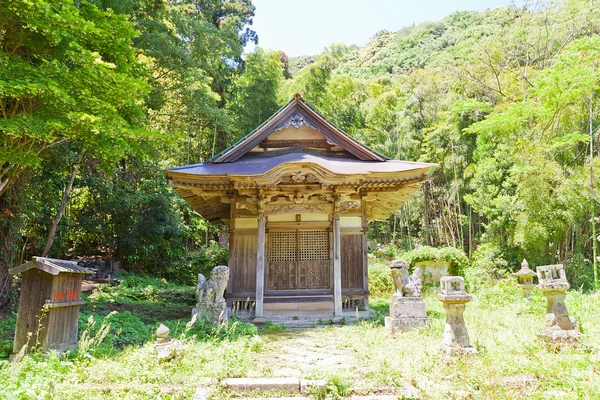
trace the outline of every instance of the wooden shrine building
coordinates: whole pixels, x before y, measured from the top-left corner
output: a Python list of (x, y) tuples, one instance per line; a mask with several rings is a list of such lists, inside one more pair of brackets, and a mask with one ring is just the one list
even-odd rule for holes
[(435, 164), (390, 160), (353, 139), (328, 121), (296, 94), (294, 98), (259, 127), (231, 147), (204, 163), (168, 169), (166, 173), (170, 185), (200, 214), (210, 222), (230, 224), (229, 258), (230, 278), (226, 294), (229, 306), (255, 301), (255, 313), (258, 317), (272, 313), (298, 315), (311, 313), (341, 315), (344, 307), (367, 306), (368, 295), (367, 252), (367, 222), (386, 219), (418, 189), (434, 170)]

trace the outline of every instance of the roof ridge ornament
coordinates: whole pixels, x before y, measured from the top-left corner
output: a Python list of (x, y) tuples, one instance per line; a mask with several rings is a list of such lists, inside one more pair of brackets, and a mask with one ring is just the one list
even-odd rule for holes
[(294, 99), (296, 100), (300, 100), (302, 96), (300, 92), (296, 92), (294, 95)]
[(295, 129), (299, 129), (303, 125), (307, 127), (321, 132), (322, 131), (308, 122), (306, 117), (300, 111), (295, 111), (289, 118), (283, 121), (274, 128), (273, 132), (288, 128), (291, 126), (295, 128)]

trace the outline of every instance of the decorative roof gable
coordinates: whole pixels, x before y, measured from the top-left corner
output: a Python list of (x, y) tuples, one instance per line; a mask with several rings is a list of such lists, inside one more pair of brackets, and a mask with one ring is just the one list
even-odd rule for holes
[(387, 159), (351, 137), (328, 121), (303, 99), (297, 92), (292, 99), (259, 127), (229, 148), (212, 158), (210, 162), (215, 163), (234, 162), (258, 145), (274, 132), (292, 127), (299, 130), (303, 125), (320, 132), (324, 135), (328, 142), (341, 147), (359, 159), (365, 161), (383, 161)]

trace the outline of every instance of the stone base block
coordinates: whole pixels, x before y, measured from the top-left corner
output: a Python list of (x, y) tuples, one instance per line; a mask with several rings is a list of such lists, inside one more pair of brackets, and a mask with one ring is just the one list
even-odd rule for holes
[(390, 316), (385, 318), (385, 327), (393, 333), (401, 331), (406, 331), (423, 327), (427, 324), (428, 320), (426, 316), (426, 306), (421, 297), (405, 297), (394, 294), (390, 306)]
[(398, 319), (391, 317), (385, 317), (385, 326), (390, 332), (394, 333), (403, 331), (407, 331), (424, 327), (428, 323), (428, 318), (414, 318), (416, 317)]
[(171, 359), (175, 357), (177, 353), (181, 348), (181, 342), (177, 340), (172, 340), (165, 343), (156, 344), (155, 347), (157, 351), (157, 359), (160, 361), (166, 361)]
[(394, 294), (390, 306), (390, 317), (398, 319), (415, 318), (426, 318), (426, 306), (421, 297), (404, 297)]
[(442, 348), (442, 353), (446, 354), (447, 355), (456, 355), (460, 356), (461, 355), (478, 354), (478, 352), (475, 348), (470, 346), (468, 347), (463, 347), (457, 346), (453, 347), (445, 345), (443, 345)]
[(574, 329), (566, 330), (562, 329), (558, 326), (551, 326), (553, 327), (548, 327), (541, 331), (538, 335), (539, 338), (549, 343), (570, 343), (576, 341), (579, 337), (581, 335), (578, 327), (576, 325)]

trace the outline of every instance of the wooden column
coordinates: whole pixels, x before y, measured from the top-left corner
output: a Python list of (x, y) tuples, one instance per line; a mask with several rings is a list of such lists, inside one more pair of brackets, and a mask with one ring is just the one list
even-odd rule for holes
[(334, 286), (333, 284), (334, 298), (334, 315), (337, 317), (342, 317), (342, 288), (341, 265), (341, 243), (340, 220), (340, 214), (339, 210), (340, 202), (340, 197), (336, 194), (334, 198), (333, 223), (333, 248), (334, 252), (333, 259), (333, 278)]
[(362, 249), (363, 271), (363, 288), (365, 292), (365, 296), (364, 305), (366, 310), (369, 310), (368, 299), (369, 290), (368, 283), (368, 222), (367, 215), (366, 198), (361, 196), (361, 216), (362, 238)]
[(265, 228), (266, 226), (264, 212), (264, 199), (262, 190), (259, 190), (258, 199), (258, 221), (257, 254), (256, 277), (255, 315), (258, 318), (262, 318), (263, 314), (264, 286), (265, 255)]
[(239, 266), (233, 264), (235, 249), (234, 241), (235, 239), (235, 225), (237, 201), (237, 197), (234, 195), (230, 203), (230, 209), (229, 232), (229, 253), (228, 266), (230, 270), (230, 277), (227, 283), (227, 306), (232, 307), (233, 305), (231, 297), (231, 293), (233, 292), (233, 282), (232, 277)]

